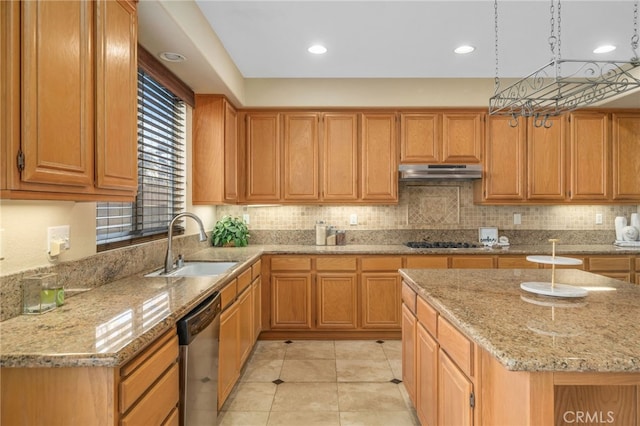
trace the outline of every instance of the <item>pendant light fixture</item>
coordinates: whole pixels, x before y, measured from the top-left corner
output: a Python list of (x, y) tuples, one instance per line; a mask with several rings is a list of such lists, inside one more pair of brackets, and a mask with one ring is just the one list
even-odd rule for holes
[(639, 40), (638, 29), (638, 0), (634, 0), (633, 21), (633, 33), (631, 39), (631, 46), (634, 56), (628, 61), (608, 61), (561, 59), (561, 0), (551, 0), (550, 11), (551, 32), (548, 40), (553, 60), (542, 67), (504, 89), (500, 89), (500, 80), (498, 74), (498, 1), (494, 0), (495, 60), (496, 69), (494, 94), (490, 99), (489, 114), (511, 116), (510, 125), (517, 126), (519, 117), (533, 117), (535, 127), (550, 127), (552, 122), (548, 118), (597, 103), (609, 98), (640, 88), (640, 59), (637, 52)]

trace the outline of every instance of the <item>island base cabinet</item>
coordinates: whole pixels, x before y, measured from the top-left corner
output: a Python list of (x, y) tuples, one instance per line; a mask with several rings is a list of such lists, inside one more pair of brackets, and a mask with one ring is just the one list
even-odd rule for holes
[(237, 303), (228, 309), (221, 314), (220, 321), (219, 363), (218, 382), (218, 409), (220, 409), (233, 388), (239, 377), (240, 371), (239, 365), (240, 351), (239, 339), (240, 319), (240, 314)]
[(438, 355), (438, 385), (439, 391), (437, 415), (439, 425), (446, 425), (469, 426), (473, 425), (473, 410), (474, 406), (473, 385), (469, 380), (447, 355), (440, 349)]
[(438, 390), (437, 384), (438, 356), (438, 344), (422, 325), (417, 324), (416, 343), (416, 401), (415, 406), (418, 418), (423, 426), (433, 426), (437, 424), (437, 406), (438, 398), (437, 394)]

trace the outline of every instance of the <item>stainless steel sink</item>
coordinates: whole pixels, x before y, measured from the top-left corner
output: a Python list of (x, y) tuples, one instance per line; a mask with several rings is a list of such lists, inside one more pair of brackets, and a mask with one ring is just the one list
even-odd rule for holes
[(196, 261), (192, 262), (185, 262), (183, 266), (176, 269), (166, 274), (164, 272), (164, 268), (162, 268), (149, 274), (145, 275), (145, 277), (186, 277), (209, 276), (213, 276), (223, 274), (235, 266), (238, 262), (219, 261), (221, 262), (213, 261)]

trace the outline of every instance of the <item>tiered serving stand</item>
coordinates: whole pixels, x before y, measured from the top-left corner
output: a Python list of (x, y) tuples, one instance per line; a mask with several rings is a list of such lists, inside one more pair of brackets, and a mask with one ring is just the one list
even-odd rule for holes
[(556, 265), (578, 265), (582, 264), (582, 260), (573, 258), (555, 256), (557, 239), (549, 239), (552, 244), (552, 256), (540, 255), (531, 255), (526, 257), (527, 260), (535, 263), (550, 264), (552, 269), (551, 282), (524, 282), (520, 284), (521, 289), (533, 293), (541, 295), (557, 297), (585, 297), (588, 293), (585, 289), (578, 287), (565, 284), (560, 284), (555, 282), (555, 269)]

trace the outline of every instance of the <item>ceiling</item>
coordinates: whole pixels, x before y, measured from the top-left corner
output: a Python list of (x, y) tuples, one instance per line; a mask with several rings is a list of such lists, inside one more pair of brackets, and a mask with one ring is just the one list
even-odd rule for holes
[[(298, 1), (258, 1), (180, 0), (181, 6), (192, 5), (191, 13), (198, 18), (193, 26), (207, 26), (205, 35), (220, 45), (242, 79), (272, 78), (277, 79), (297, 78), (310, 79), (333, 78), (494, 78), (496, 74), (494, 19), (494, 2), (490, 0), (462, 1), (455, 0), (371, 1), (304, 0)], [(563, 0), (561, 4), (561, 58), (568, 59), (628, 60), (634, 55), (631, 46), (634, 4), (633, 0), (613, 1)], [(499, 0), (498, 5), (498, 77), (524, 77), (546, 64), (552, 56), (549, 46), (550, 20), (550, 0)], [(142, 0), (139, 4), (139, 42), (154, 54), (164, 50), (182, 53), (189, 59), (183, 65), (169, 64), (170, 68), (196, 90), (215, 91), (221, 71), (206, 56), (205, 38), (194, 39), (194, 28), (188, 28), (183, 17), (176, 17), (177, 6), (170, 1)], [(614, 44), (618, 49), (611, 53), (596, 55), (591, 51), (600, 44)], [(461, 44), (471, 44), (477, 50), (467, 55), (454, 54), (453, 49)], [(323, 43), (329, 51), (323, 55), (315, 55), (306, 51), (314, 43)], [(161, 16), (159, 5), (164, 5), (165, 16)]]

